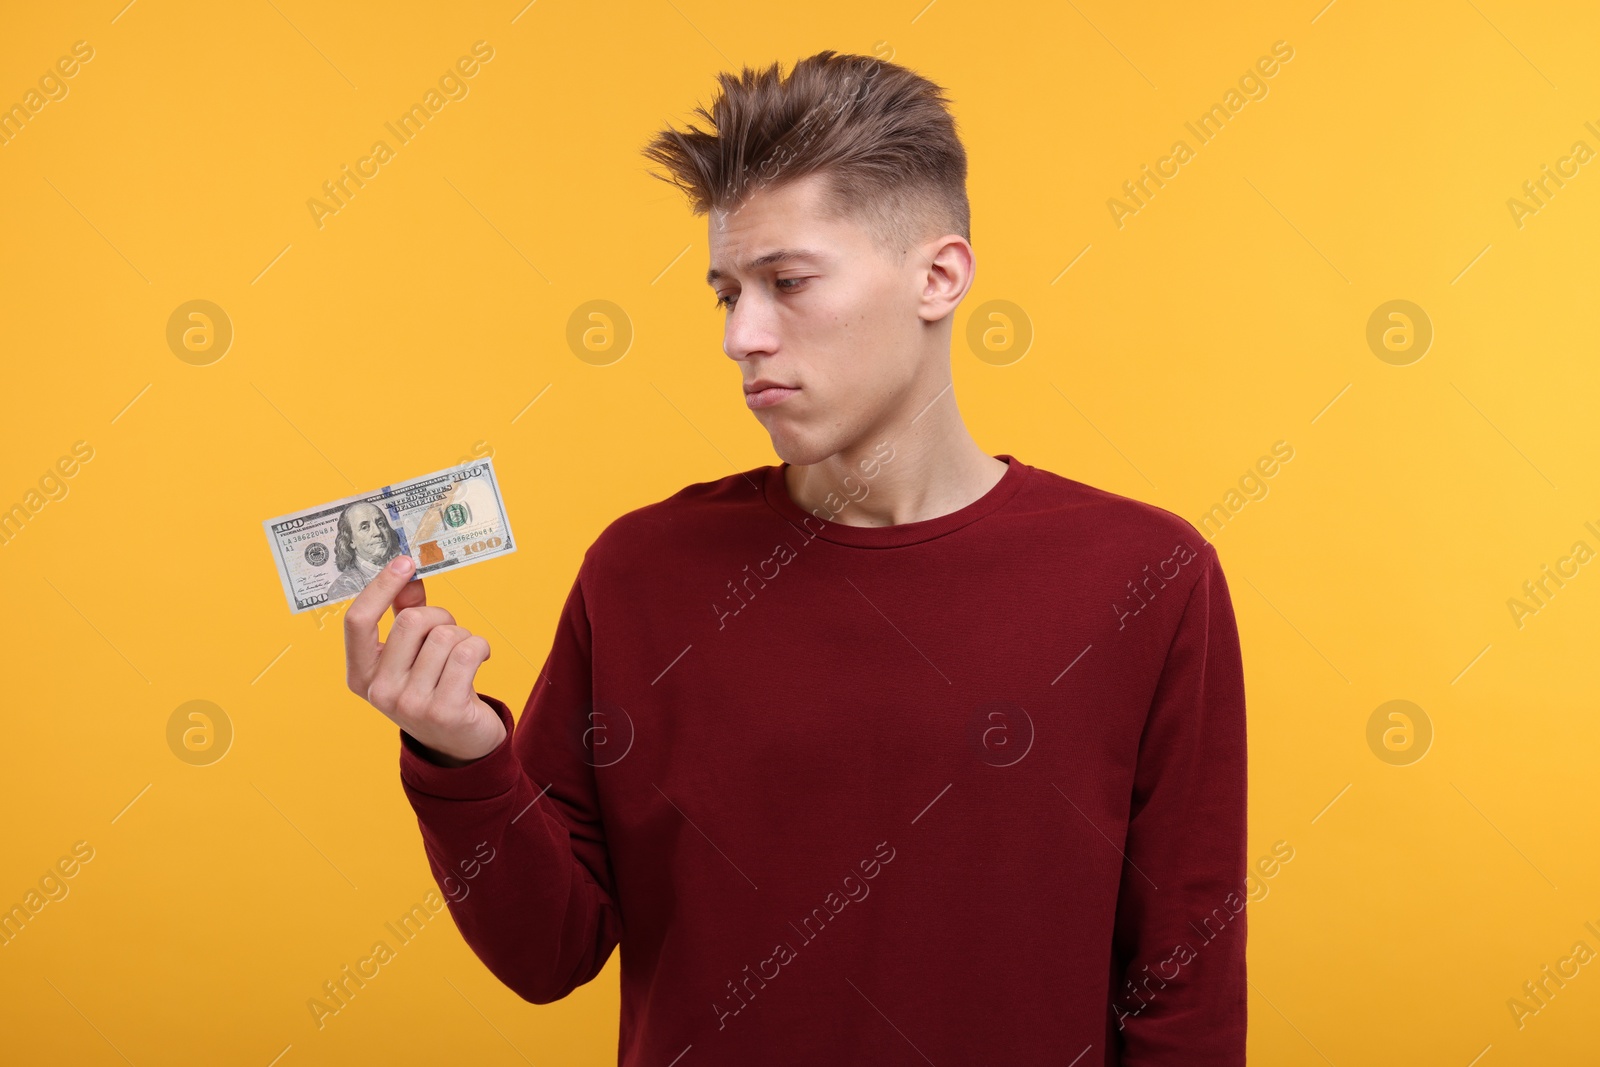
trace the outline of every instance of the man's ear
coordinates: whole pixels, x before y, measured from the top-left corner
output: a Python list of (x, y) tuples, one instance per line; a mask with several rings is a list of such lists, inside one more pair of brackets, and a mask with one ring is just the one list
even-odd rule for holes
[(918, 314), (926, 321), (939, 321), (952, 313), (971, 287), (975, 274), (975, 255), (969, 243), (959, 235), (948, 234), (922, 244), (919, 250), (926, 264)]

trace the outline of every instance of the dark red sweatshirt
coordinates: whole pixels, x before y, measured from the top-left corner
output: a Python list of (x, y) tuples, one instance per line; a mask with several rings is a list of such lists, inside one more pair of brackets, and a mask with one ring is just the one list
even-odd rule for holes
[(1228, 588), (1214, 548), (1178, 515), (1017, 461), (982, 498), (944, 517), (870, 528), (843, 523), (894, 455), (886, 446), (814, 516), (788, 497), (782, 467), (766, 466), (688, 488), (613, 521), (587, 550), (560, 617), (550, 654), (515, 727), (507, 705), (484, 694), (511, 732), (498, 750), (464, 768), (437, 767), (402, 733), (401, 772), (435, 876), (465, 939), (499, 979), (532, 1003), (551, 1003), (594, 978), (621, 944), (620, 1065), (875, 1064), (1230, 1067), (1244, 1063), (1246, 1026), (1246, 733), (1241, 654)]

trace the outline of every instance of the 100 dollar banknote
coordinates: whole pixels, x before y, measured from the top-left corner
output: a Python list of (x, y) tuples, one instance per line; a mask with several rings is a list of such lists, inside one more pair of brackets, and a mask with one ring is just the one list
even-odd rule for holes
[(263, 523), (291, 612), (299, 613), (355, 597), (388, 562), (402, 553), (414, 558), (417, 577), (501, 556), (516, 549), (490, 458), (483, 458), (410, 480), (268, 520)]

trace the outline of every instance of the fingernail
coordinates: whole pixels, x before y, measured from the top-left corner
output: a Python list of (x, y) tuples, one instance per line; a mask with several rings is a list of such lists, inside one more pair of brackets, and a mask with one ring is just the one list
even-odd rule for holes
[(409, 556), (401, 555), (395, 559), (391, 566), (394, 571), (398, 574), (403, 574), (408, 572), (412, 566), (412, 561)]

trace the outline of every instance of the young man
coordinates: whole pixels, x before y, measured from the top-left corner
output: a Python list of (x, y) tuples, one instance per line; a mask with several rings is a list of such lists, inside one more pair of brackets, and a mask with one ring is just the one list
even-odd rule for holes
[[(964, 427), (951, 390), (951, 321), (973, 278), (963, 150), (940, 87), (890, 62), (823, 51), (792, 69), (724, 75), (708, 131), (663, 131), (646, 150), (709, 218), (710, 282), (726, 315), (724, 347), (781, 462), (691, 486), (613, 521), (587, 550), (560, 617), (552, 649), (520, 717), (473, 685), (489, 649), (394, 566), (374, 579), (347, 610), (348, 685), (401, 726), (401, 774), (435, 873), (465, 940), (499, 978), (529, 1002), (551, 1003), (592, 979), (621, 945), (620, 1064), (1234, 1065), (1245, 1062), (1246, 737), (1241, 657), (1229, 593), (1215, 550), (1176, 514), (980, 449)], [(397, 614), (383, 645), (376, 626), (391, 603)]]

